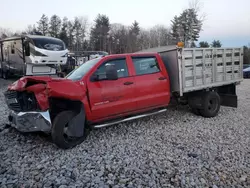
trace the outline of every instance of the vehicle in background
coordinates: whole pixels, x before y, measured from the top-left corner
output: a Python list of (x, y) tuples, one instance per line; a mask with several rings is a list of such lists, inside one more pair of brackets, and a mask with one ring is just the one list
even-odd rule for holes
[(55, 75), (57, 70), (56, 69), (57, 65), (61, 65), (66, 63), (68, 51), (63, 41), (56, 38), (38, 35), (27, 35), (25, 36), (8, 38), (0, 41), (0, 77), (7, 79), (9, 75), (31, 76), (38, 75)]
[(243, 48), (186, 48), (178, 47), (184, 45), (179, 44), (179, 46), (171, 46), (149, 49), (137, 53), (109, 55), (101, 58), (95, 58), (83, 64), (65, 77), (67, 78), (35, 77), (24, 77), (9, 86), (7, 91), (4, 93), (7, 105), (10, 110), (9, 120), (12, 126), (22, 132), (43, 131), (51, 134), (53, 142), (60, 148), (70, 148), (75, 146), (80, 143), (85, 139), (88, 127), (99, 128), (140, 118), (159, 113), (165, 112), (170, 104), (180, 104), (189, 105), (190, 109), (197, 115), (208, 118), (215, 117), (218, 113), (221, 106), (237, 107), (236, 85), (240, 83), (243, 79)]
[(105, 56), (106, 55), (108, 55), (108, 53), (103, 51), (79, 51), (77, 52), (72, 52), (68, 53), (68, 58), (67, 63), (58, 67), (58, 71), (57, 75), (60, 77), (65, 77), (68, 73), (77, 68), (87, 61), (93, 59)]
[(250, 67), (246, 67), (248, 68), (243, 69), (243, 77), (246, 78), (250, 78)]
[(108, 53), (103, 51), (92, 51), (94, 52), (90, 52), (90, 59), (92, 59), (102, 57), (108, 55)]
[(60, 65), (58, 67), (57, 71), (57, 75), (60, 77), (64, 77), (76, 68), (78, 63), (77, 62), (76, 58), (72, 56), (69, 56), (69, 54), (67, 60), (66, 64)]
[(249, 67), (250, 67), (250, 64), (243, 64), (243, 70)]

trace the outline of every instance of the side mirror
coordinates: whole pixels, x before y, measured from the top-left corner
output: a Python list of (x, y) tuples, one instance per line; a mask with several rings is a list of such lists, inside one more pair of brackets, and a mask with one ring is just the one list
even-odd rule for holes
[(117, 70), (114, 64), (111, 64), (109, 63), (105, 65), (106, 69), (106, 76), (107, 80), (117, 80), (118, 79), (118, 75)]
[(99, 79), (98, 80), (98, 76), (95, 72), (91, 77), (91, 81), (98, 81)]
[(28, 41), (24, 41), (24, 44), (25, 56), (30, 56), (30, 49), (29, 42)]

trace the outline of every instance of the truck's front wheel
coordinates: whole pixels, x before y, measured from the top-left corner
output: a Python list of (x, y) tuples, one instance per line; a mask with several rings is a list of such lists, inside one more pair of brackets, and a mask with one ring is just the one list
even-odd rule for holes
[[(76, 112), (70, 111), (62, 111), (54, 118), (52, 128), (52, 139), (55, 144), (60, 148), (64, 149), (68, 149), (73, 147), (81, 143), (85, 138), (85, 132), (84, 130), (84, 135), (80, 137), (75, 137), (71, 135), (68, 134), (67, 130), (72, 120), (77, 114)], [(82, 129), (86, 129), (85, 128), (84, 124), (82, 128)], [(78, 126), (82, 126), (83, 125), (80, 125)]]
[(207, 118), (214, 117), (218, 114), (218, 113), (220, 109), (220, 97), (218, 93), (210, 91), (205, 93), (204, 94), (202, 98), (202, 109), (200, 109), (200, 114), (204, 117), (209, 117)]

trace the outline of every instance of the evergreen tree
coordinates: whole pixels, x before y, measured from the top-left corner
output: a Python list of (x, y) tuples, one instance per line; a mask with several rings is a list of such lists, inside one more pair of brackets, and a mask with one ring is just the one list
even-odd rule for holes
[(69, 38), (67, 32), (68, 26), (67, 28), (68, 24), (68, 19), (69, 18), (65, 17), (64, 16), (62, 26), (59, 36), (60, 39), (64, 41), (66, 46), (68, 47), (69, 43)]
[(200, 31), (201, 31), (202, 25), (202, 21), (198, 19), (198, 16), (196, 10), (192, 8), (191, 8), (183, 11), (178, 18), (176, 15), (174, 18), (171, 22), (172, 22), (171, 29), (171, 35), (174, 43), (177, 43), (178, 41), (182, 41), (184, 42), (186, 47), (190, 47), (192, 43), (193, 42), (198, 40)]
[(209, 43), (206, 41), (201, 41), (199, 44), (200, 48), (208, 48), (209, 47)]
[(178, 16), (175, 16), (171, 22), (172, 23), (171, 26), (171, 31), (170, 33), (172, 41), (173, 44), (177, 44), (178, 41), (179, 43), (180, 39), (180, 32), (179, 34), (180, 26), (180, 20)]
[(250, 64), (250, 48), (246, 46), (244, 46), (243, 49), (244, 56), (243, 57), (243, 64)]
[(94, 22), (95, 22), (95, 24), (93, 28), (91, 30), (90, 39), (93, 50), (100, 50), (107, 51), (108, 49), (108, 39), (110, 27), (109, 18), (105, 15), (98, 14), (98, 15)]
[(68, 45), (69, 49), (74, 50), (75, 39), (74, 30), (74, 23), (72, 21), (68, 21), (67, 28), (68, 28), (67, 31), (68, 35), (67, 33), (68, 39)]
[(192, 42), (190, 47), (192, 48), (196, 48), (197, 47), (195, 43), (196, 42)]
[(52, 37), (59, 37), (59, 35), (61, 27), (61, 20), (59, 16), (55, 15), (53, 15), (50, 19), (49, 28), (49, 32)]
[(134, 52), (137, 51), (139, 45), (138, 42), (138, 36), (140, 32), (140, 30), (139, 23), (136, 21), (135, 20), (132, 24), (132, 26), (130, 28), (129, 36), (129, 40), (130, 52)]
[(41, 35), (45, 35), (44, 36), (48, 33), (48, 25), (49, 27), (48, 21), (48, 17), (44, 14), (43, 14), (39, 21), (36, 23), (38, 23), (38, 27), (37, 30), (43, 34)]
[(219, 40), (215, 40), (211, 43), (211, 47), (218, 48), (220, 48), (222, 45), (220, 41)]

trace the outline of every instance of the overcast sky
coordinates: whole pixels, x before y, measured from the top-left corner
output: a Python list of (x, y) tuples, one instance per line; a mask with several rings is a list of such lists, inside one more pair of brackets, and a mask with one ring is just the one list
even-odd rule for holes
[[(22, 30), (26, 28), (28, 24), (33, 24), (37, 22), (43, 13), (49, 16), (56, 14), (61, 17), (66, 16), (70, 19), (72, 19), (76, 16), (88, 16), (89, 21), (93, 21), (98, 13), (105, 14), (109, 17), (111, 23), (121, 23), (129, 26), (135, 19), (139, 22), (140, 26), (147, 28), (159, 24), (170, 25), (170, 21), (175, 15), (179, 15), (183, 9), (187, 8), (190, 0), (118, 0), (44, 0), (40, 1), (30, 0), (0, 0), (1, 9), (0, 12), (0, 27), (10, 28), (16, 30)], [(223, 46), (234, 47), (250, 44), (250, 0), (201, 0), (203, 5), (202, 12), (206, 13), (207, 17), (199, 40), (206, 40), (210, 42), (214, 39), (222, 40)]]

